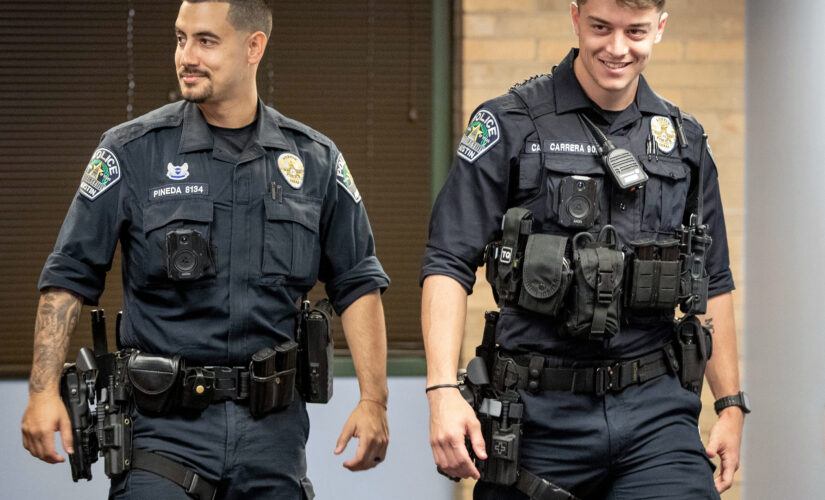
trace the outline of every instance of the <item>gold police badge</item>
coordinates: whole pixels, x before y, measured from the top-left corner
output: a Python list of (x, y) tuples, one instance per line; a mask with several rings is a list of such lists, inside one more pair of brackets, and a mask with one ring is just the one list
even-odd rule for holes
[(651, 120), (651, 132), (658, 146), (659, 150), (665, 153), (670, 153), (674, 148), (676, 141), (676, 134), (675, 129), (671, 121), (668, 117), (660, 116), (654, 116)]
[(279, 156), (277, 161), (279, 169), (282, 174), (291, 187), (298, 189), (302, 186), (304, 178), (304, 167), (302, 161), (295, 155), (291, 153), (284, 153)]

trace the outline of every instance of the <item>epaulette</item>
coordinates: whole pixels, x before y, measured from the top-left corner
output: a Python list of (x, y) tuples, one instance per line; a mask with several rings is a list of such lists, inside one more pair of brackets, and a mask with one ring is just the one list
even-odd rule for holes
[(274, 112), (278, 125), (282, 128), (286, 128), (297, 132), (321, 144), (332, 148), (334, 144), (332, 140), (323, 134), (312, 128), (296, 120), (289, 118), (274, 110), (270, 110), (270, 112)]
[(134, 140), (139, 138), (153, 130), (161, 128), (175, 127), (181, 125), (183, 118), (183, 109), (185, 105), (185, 101), (180, 101), (168, 104), (128, 121), (111, 128), (104, 133), (102, 137), (107, 136), (114, 140), (118, 146), (122, 146)]
[(544, 76), (548, 76), (548, 77), (552, 78), (552, 74), (547, 73), (545, 74), (540, 74), (534, 75), (530, 77), (519, 83), (515, 83), (510, 87), (509, 91), (512, 91), (531, 82)]

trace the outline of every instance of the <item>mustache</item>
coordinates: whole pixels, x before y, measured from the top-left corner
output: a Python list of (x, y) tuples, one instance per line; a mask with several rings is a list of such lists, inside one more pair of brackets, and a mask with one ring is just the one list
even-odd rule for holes
[(178, 73), (179, 77), (196, 75), (199, 76), (209, 77), (209, 73), (195, 68), (183, 67)]

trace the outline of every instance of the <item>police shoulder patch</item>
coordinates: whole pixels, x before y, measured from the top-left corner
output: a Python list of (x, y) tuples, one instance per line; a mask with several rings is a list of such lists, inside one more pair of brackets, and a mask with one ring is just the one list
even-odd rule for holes
[(356, 203), (360, 202), (362, 198), (354, 182), (351, 172), (350, 172), (342, 154), (339, 152), (336, 162), (336, 171), (337, 181), (340, 186), (343, 187)]
[(280, 171), (290, 186), (298, 190), (303, 184), (305, 170), (302, 161), (295, 155), (291, 153), (283, 153), (278, 158), (277, 162)]
[(93, 154), (84, 172), (79, 189), (80, 194), (81, 194), (90, 200), (94, 200), (120, 180), (121, 175), (119, 162), (116, 156), (109, 150), (105, 148), (98, 148)]
[(501, 134), (499, 125), (494, 115), (490, 112), (484, 109), (480, 109), (473, 117), (470, 122), (462, 137), (458, 148), (457, 155), (471, 163), (472, 163), (488, 151), (499, 141)]
[(651, 120), (651, 132), (659, 148), (659, 150), (665, 153), (669, 153), (673, 150), (676, 143), (676, 131), (669, 117), (661, 116), (654, 116)]

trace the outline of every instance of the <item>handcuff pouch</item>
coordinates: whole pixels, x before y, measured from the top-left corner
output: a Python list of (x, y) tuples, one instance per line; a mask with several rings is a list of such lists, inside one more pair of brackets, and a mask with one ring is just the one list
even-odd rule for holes
[(132, 387), (136, 406), (140, 412), (150, 415), (165, 415), (173, 409), (176, 401), (181, 362), (180, 356), (168, 357), (143, 353), (139, 351), (134, 351), (127, 362), (127, 374)]

